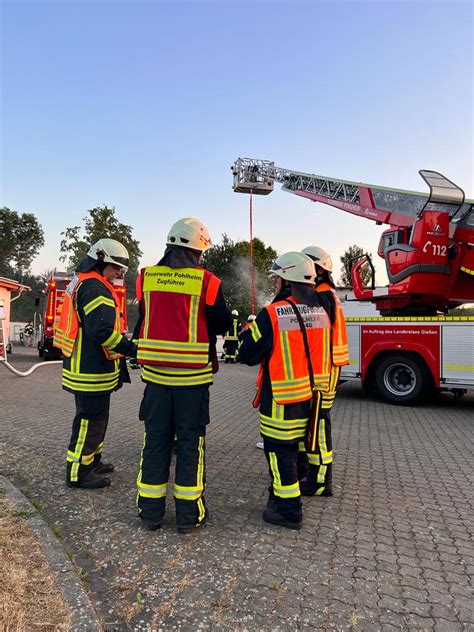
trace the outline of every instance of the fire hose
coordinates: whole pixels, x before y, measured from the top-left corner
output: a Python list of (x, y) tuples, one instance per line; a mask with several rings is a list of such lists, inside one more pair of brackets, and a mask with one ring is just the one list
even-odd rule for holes
[(6, 360), (0, 358), (0, 366), (2, 364), (18, 377), (26, 377), (32, 374), (36, 369), (47, 366), (62, 364), (62, 360), (37, 363), (32, 366), (26, 371), (22, 372), (17, 369)]

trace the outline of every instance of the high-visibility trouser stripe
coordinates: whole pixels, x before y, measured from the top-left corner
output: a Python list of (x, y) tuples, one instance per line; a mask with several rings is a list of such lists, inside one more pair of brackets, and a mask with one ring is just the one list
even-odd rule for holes
[(103, 296), (99, 296), (88, 303), (84, 307), (84, 313), (86, 316), (90, 313), (95, 309), (101, 305), (105, 305), (111, 307), (115, 310), (115, 304), (113, 300)]
[(63, 376), (73, 381), (79, 379), (82, 381), (97, 382), (107, 382), (112, 381), (119, 377), (119, 372), (115, 371), (110, 373), (99, 373), (95, 374), (81, 373), (73, 373), (67, 369), (63, 369)]
[(205, 507), (202, 498), (199, 498), (197, 504), (199, 513), (198, 516), (198, 522), (201, 523), (205, 516)]
[(83, 454), (81, 459), (81, 463), (84, 465), (91, 465), (94, 460), (94, 458), (95, 454), (93, 453), (86, 455)]
[(280, 473), (279, 474), (277, 455), (273, 452), (269, 452), (270, 467), (273, 475), (272, 487), (275, 495), (282, 498), (294, 498), (300, 496), (299, 482), (289, 485), (282, 485)]
[(138, 496), (149, 498), (161, 498), (166, 496), (167, 488), (167, 482), (156, 484), (151, 484), (143, 483), (142, 478), (143, 455), (146, 444), (147, 436), (146, 432), (144, 434), (143, 447), (140, 462), (139, 470), (137, 478), (137, 482)]
[(226, 336), (225, 339), (225, 341), (236, 341), (238, 340), (238, 336)]
[(309, 463), (318, 466), (322, 464), (326, 465), (333, 462), (333, 454), (332, 450), (319, 457), (319, 454), (311, 453), (307, 453)]
[[(317, 483), (321, 485), (323, 485), (325, 482), (326, 475), (327, 471), (327, 465), (321, 465), (319, 468), (317, 476)], [(316, 491), (316, 495), (321, 495), (324, 490), (324, 488), (320, 488), (320, 489)]]
[(262, 335), (260, 330), (255, 320), (252, 324), (250, 327), (250, 331), (253, 339), (256, 344), (260, 339), (261, 339)]
[(209, 358), (208, 353), (201, 353), (192, 355), (183, 353), (174, 353), (163, 350), (161, 352), (157, 351), (144, 351), (143, 349), (139, 349), (137, 355), (138, 361), (143, 360), (147, 360), (159, 362), (173, 362), (180, 363), (184, 362), (194, 364), (202, 364), (207, 365)]
[(294, 375), (292, 360), (290, 349), (288, 332), (280, 332), (280, 342), (282, 351), (283, 367), (285, 376), (287, 380), (293, 379)]
[(137, 483), (138, 492), (139, 496), (147, 498), (162, 498), (166, 496), (167, 490), (167, 483), (163, 484), (155, 485), (150, 485), (146, 484), (139, 482), (141, 483)]
[(163, 340), (143, 338), (140, 338), (139, 343), (140, 346), (148, 349), (160, 349), (158, 350), (167, 349), (173, 351), (205, 351), (207, 352), (209, 348), (209, 343), (205, 342), (201, 343), (195, 342), (182, 342)]
[(194, 486), (183, 486), (175, 484), (174, 487), (174, 497), (183, 500), (197, 500), (201, 497), (205, 487), (204, 484), (204, 437), (200, 436), (198, 444), (198, 460), (196, 476), (196, 480), (197, 484)]
[(104, 447), (104, 443), (103, 441), (99, 443), (95, 450), (95, 455), (99, 455), (102, 454)]
[(100, 392), (112, 390), (118, 383), (118, 377), (115, 381), (111, 382), (96, 384), (92, 384), (81, 382), (79, 380), (72, 382), (63, 377), (62, 381), (62, 385), (73, 390), (84, 392)]
[(198, 313), (199, 306), (200, 296), (191, 296), (190, 304), (189, 321), (189, 343), (196, 343), (197, 341)]
[(81, 457), (87, 435), (89, 423), (89, 419), (81, 419), (79, 432), (75, 447), (74, 452), (68, 450), (67, 455), (67, 461), (72, 463), (70, 474), (70, 482), (78, 482), (78, 474)]
[(327, 462), (328, 454), (329, 454), (327, 445), (326, 428), (326, 421), (324, 417), (319, 418), (319, 427), (318, 440), (319, 450), (321, 457), (323, 463)]
[(108, 348), (113, 349), (120, 342), (122, 338), (122, 334), (118, 331), (114, 331), (107, 339), (107, 340), (102, 343), (102, 346)]

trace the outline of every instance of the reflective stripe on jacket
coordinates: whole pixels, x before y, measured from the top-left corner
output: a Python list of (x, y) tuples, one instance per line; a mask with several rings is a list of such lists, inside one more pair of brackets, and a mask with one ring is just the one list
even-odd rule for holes
[(66, 289), (60, 317), (54, 333), (53, 345), (61, 349), (63, 356), (70, 358), (80, 335), (80, 323), (76, 303), (76, 295), (82, 283), (89, 279), (94, 279), (103, 284), (112, 295), (112, 299), (106, 296), (99, 295), (83, 307), (85, 316), (101, 305), (107, 305), (115, 309), (115, 323), (114, 330), (107, 340), (102, 343), (102, 349), (107, 359), (114, 360), (124, 356), (113, 351), (114, 347), (122, 341), (124, 324), (120, 311), (120, 301), (112, 285), (102, 276), (96, 272), (77, 273)]
[[(146, 373), (152, 382), (152, 371), (146, 368), (154, 366), (173, 367), (177, 369), (194, 369), (198, 374), (202, 368), (208, 370), (210, 359), (209, 338), (205, 310), (207, 305), (214, 305), (220, 285), (220, 280), (208, 271), (201, 268), (173, 268), (158, 265), (145, 268), (141, 271), (140, 293), (144, 309), (144, 314), (139, 336), (137, 359), (144, 367), (143, 378)], [(181, 377), (178, 371), (175, 376), (168, 378), (181, 386)]]
[(225, 335), (225, 340), (228, 341), (236, 341), (238, 340), (239, 330), (239, 322), (237, 318), (233, 319), (232, 327)]
[[(278, 404), (288, 404), (309, 400), (312, 395), (307, 358), (302, 334), (298, 320), (294, 314), (292, 306), (285, 301), (280, 301), (265, 307), (269, 315), (273, 333), (273, 346), (268, 365), (273, 397)], [(327, 313), (322, 307), (302, 305), (297, 306), (305, 323), (314, 377), (315, 389), (323, 391), (328, 389), (331, 368), (330, 347), (330, 321)], [(257, 341), (259, 337), (258, 327), (255, 320), (251, 327), (252, 338)], [(263, 376), (262, 366), (257, 382), (258, 387)]]
[(316, 292), (326, 292), (331, 291), (335, 301), (335, 320), (332, 326), (331, 337), (332, 348), (331, 352), (332, 360), (332, 364), (338, 367), (349, 364), (349, 355), (347, 333), (345, 319), (340, 301), (333, 287), (327, 283), (322, 283), (316, 286)]

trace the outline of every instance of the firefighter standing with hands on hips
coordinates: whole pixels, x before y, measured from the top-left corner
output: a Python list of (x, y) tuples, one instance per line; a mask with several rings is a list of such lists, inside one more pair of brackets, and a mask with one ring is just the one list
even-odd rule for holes
[(291, 529), (300, 529), (302, 525), (302, 507), (297, 466), (299, 442), (306, 437), (310, 446), (314, 430), (314, 422), (318, 419), (321, 402), (321, 391), (328, 390), (330, 374), (330, 318), (315, 290), (314, 267), (312, 260), (301, 252), (289, 252), (280, 256), (272, 266), (271, 273), (279, 277), (277, 292), (285, 280), (290, 284), (291, 296), (273, 303), (263, 308), (249, 329), (241, 334), (241, 345), (239, 351), (239, 361), (249, 365), (261, 364), (254, 407), (259, 407), (260, 427), (272, 482), (269, 491), (268, 503), (263, 515), (264, 521)]
[(113, 287), (114, 280), (123, 277), (128, 268), (129, 260), (127, 249), (118, 241), (106, 238), (95, 243), (77, 269), (76, 273), (66, 290), (60, 320), (55, 332), (54, 345), (61, 349), (64, 359), (62, 375), (62, 387), (75, 395), (76, 410), (67, 456), (67, 486), (91, 489), (110, 486), (111, 480), (106, 474), (114, 471), (112, 463), (104, 463), (101, 459), (108, 422), (111, 393), (119, 389), (123, 382), (130, 382), (124, 356), (136, 354), (136, 347), (124, 334), (124, 326), (119, 299)]
[(335, 285), (331, 275), (332, 271), (332, 261), (328, 253), (318, 246), (308, 246), (301, 251), (314, 261), (316, 277), (316, 291), (330, 313), (331, 321), (331, 371), (328, 391), (322, 391), (321, 396), (321, 406), (317, 437), (317, 452), (312, 454), (306, 454), (304, 442), (300, 442), (299, 468), (300, 488), (302, 495), (309, 496), (315, 495), (324, 496), (333, 496), (332, 480), (333, 452), (331, 418), (330, 412), (334, 403), (341, 367), (349, 363), (349, 357), (345, 319), (339, 299), (335, 291)]
[(235, 363), (237, 360), (238, 338), (240, 331), (240, 324), (238, 319), (239, 313), (237, 310), (232, 310), (233, 321), (230, 329), (225, 335), (224, 349), (225, 353), (225, 363)]
[(146, 386), (140, 409), (140, 418), (145, 424), (144, 447), (137, 481), (139, 514), (145, 528), (152, 531), (159, 528), (164, 517), (167, 487), (174, 435), (177, 437), (177, 457), (174, 490), (177, 530), (181, 533), (188, 533), (205, 524), (207, 515), (204, 497), (205, 483), (205, 442), (206, 426), (209, 422), (209, 388), (218, 365), (215, 348), (216, 334), (225, 334), (232, 322), (232, 317), (225, 304), (220, 280), (210, 272), (198, 266), (202, 253), (211, 247), (211, 239), (205, 226), (197, 219), (185, 218), (176, 222), (170, 230), (164, 255), (157, 265), (142, 269), (139, 283), (140, 315), (134, 334), (138, 345), (137, 360), (142, 366), (142, 378)]

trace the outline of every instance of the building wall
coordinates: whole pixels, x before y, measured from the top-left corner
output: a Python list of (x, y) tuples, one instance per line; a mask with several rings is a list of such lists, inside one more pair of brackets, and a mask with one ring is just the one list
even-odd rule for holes
[(3, 325), (3, 329), (6, 341), (4, 342), (8, 342), (9, 335), (8, 334), (9, 330), (10, 314), (10, 305), (11, 291), (4, 287), (0, 286), (0, 304), (3, 303), (3, 308), (5, 319), (2, 321)]

